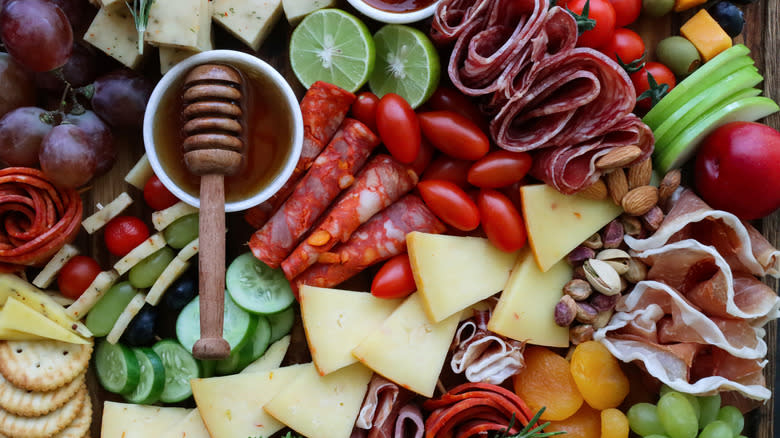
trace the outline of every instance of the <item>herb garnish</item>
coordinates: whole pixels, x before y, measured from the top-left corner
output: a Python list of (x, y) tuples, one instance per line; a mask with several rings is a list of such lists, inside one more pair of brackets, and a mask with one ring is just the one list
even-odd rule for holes
[(149, 12), (154, 1), (155, 0), (133, 0), (132, 7), (128, 1), (125, 2), (134, 20), (136, 29), (138, 33), (138, 48), (139, 54), (143, 54), (144, 40), (144, 34), (147, 27), (149, 16)]

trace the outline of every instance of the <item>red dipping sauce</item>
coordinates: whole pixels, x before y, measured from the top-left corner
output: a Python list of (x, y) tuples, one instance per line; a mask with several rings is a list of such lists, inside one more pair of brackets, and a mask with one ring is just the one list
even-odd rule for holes
[(362, 0), (367, 4), (377, 9), (389, 12), (400, 13), (411, 12), (424, 9), (432, 4), (437, 0)]

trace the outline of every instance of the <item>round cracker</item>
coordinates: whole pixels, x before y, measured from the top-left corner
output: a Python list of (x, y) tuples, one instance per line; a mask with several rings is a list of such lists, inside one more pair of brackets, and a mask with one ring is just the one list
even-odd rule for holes
[(0, 409), (3, 409), (13, 414), (27, 417), (40, 416), (44, 415), (60, 407), (73, 397), (85, 383), (85, 379), (86, 373), (83, 373), (69, 383), (53, 391), (43, 392), (30, 391), (18, 388), (9, 382), (0, 373)]
[[(88, 393), (85, 397), (81, 410), (73, 421), (64, 429), (53, 436), (52, 438), (81, 438), (87, 434), (91, 425), (92, 419), (92, 404)], [(85, 391), (87, 387), (84, 385)]]
[(93, 348), (93, 344), (73, 344), (50, 340), (38, 341), (6, 341), (0, 342), (0, 371), (6, 379), (15, 386), (25, 390), (45, 392), (54, 390), (72, 381), (87, 369)]
[(74, 420), (81, 410), (87, 395), (86, 387), (82, 386), (78, 393), (73, 398), (60, 408), (46, 415), (38, 417), (25, 417), (17, 416), (6, 411), (0, 409), (0, 433), (15, 437), (40, 438), (50, 438), (67, 427)]

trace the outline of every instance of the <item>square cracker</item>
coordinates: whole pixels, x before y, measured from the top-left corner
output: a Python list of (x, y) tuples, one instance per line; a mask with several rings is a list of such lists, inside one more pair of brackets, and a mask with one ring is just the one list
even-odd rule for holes
[(40, 341), (0, 341), (0, 371), (6, 379), (16, 387), (31, 391), (52, 391), (72, 381), (87, 369), (93, 349), (93, 343), (82, 345), (50, 340)]

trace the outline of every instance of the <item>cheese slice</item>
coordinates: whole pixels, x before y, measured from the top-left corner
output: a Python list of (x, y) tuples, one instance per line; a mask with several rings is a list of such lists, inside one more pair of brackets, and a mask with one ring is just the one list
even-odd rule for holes
[(103, 406), (103, 411), (101, 429), (101, 438), (144, 438), (159, 437), (174, 425), (182, 421), (193, 410), (183, 408), (150, 406), (121, 403), (106, 401)]
[(554, 309), (563, 294), (562, 288), (572, 278), (573, 270), (565, 261), (560, 261), (546, 272), (541, 272), (529, 249), (524, 249), (488, 323), (489, 330), (504, 336), (533, 344), (554, 347), (569, 347), (569, 331), (567, 327), (561, 327), (554, 323)]
[(297, 432), (309, 438), (349, 438), (363, 401), (370, 380), (373, 372), (361, 364), (356, 363), (324, 376), (320, 376), (312, 362), (311, 363), (304, 366), (295, 380), (284, 387), (280, 393), (264, 406), (265, 411)]
[(502, 290), (517, 257), (517, 252), (506, 253), (493, 246), (487, 239), (476, 237), (462, 237), (412, 232), (407, 235), (407, 247), (416, 285), (426, 311), (430, 319), (435, 322), (441, 321), (486, 298)]
[(543, 271), (547, 271), (572, 250), (620, 214), (623, 210), (610, 200), (592, 200), (574, 195), (564, 195), (548, 185), (527, 185), (521, 187), (522, 207), (530, 245), (539, 268)]
[(438, 323), (431, 322), (424, 311), (421, 296), (418, 292), (411, 295), (377, 328), (367, 335), (353, 351), (353, 355), (361, 362), (373, 370), (403, 387), (427, 397), (432, 396), (459, 321), (459, 312)]
[(161, 232), (156, 234), (151, 236), (115, 263), (114, 268), (119, 274), (120, 276), (123, 275), (138, 263), (150, 255), (161, 249), (167, 244)]
[(49, 287), (63, 266), (72, 258), (80, 253), (80, 252), (76, 246), (69, 244), (65, 244), (49, 261), (31, 283), (38, 288), (45, 288)]
[(285, 15), (290, 24), (295, 25), (307, 15), (317, 10), (330, 7), (333, 7), (337, 4), (335, 0), (282, 0), (282, 4)]
[(169, 225), (181, 217), (198, 212), (197, 208), (180, 201), (172, 206), (162, 210), (156, 211), (152, 213), (152, 222), (156, 230), (161, 231), (165, 229)]
[(146, 154), (144, 154), (138, 161), (125, 177), (124, 180), (128, 183), (141, 190), (143, 190), (146, 183), (154, 174), (153, 170)]
[(178, 259), (184, 262), (186, 262), (197, 254), (199, 250), (199, 238), (196, 238), (191, 242), (186, 245), (180, 251), (177, 255)]
[(145, 300), (145, 294), (142, 292), (138, 292), (131, 300), (119, 316), (113, 326), (106, 339), (109, 343), (116, 344), (120, 339), (132, 320), (140, 311), (143, 307)]
[(72, 299), (64, 296), (59, 291), (53, 290), (43, 290), (42, 292), (46, 295), (53, 299), (57, 303), (64, 307), (69, 306), (76, 301)]
[(160, 46), (159, 51), (161, 74), (165, 74), (173, 67), (180, 62), (200, 52), (198, 51), (183, 49), (174, 47)]
[(305, 364), (292, 366), (256, 373), (191, 380), (192, 391), (197, 405), (211, 438), (224, 438), (270, 436), (285, 426), (263, 410), (262, 407), (293, 381), (306, 367)]
[(107, 205), (101, 208), (96, 212), (82, 221), (82, 225), (87, 232), (91, 234), (105, 226), (110, 220), (117, 216), (129, 206), (133, 203), (133, 200), (127, 193), (123, 192), (116, 198)]
[(357, 361), (351, 352), (365, 336), (381, 324), (402, 301), (377, 298), (369, 293), (315, 287), (303, 285), (300, 290), (301, 315), (306, 336), (314, 364), (321, 375), (325, 375)]
[(186, 417), (174, 425), (162, 434), (159, 438), (212, 438), (208, 433), (198, 409), (193, 409)]
[(115, 270), (111, 269), (112, 270), (100, 272), (85, 291), (81, 294), (77, 300), (66, 309), (69, 316), (77, 320), (82, 319), (113, 285), (120, 276)]
[(251, 363), (240, 372), (240, 374), (244, 374), (268, 371), (279, 367), (283, 361), (291, 342), (291, 336), (287, 334), (269, 346), (262, 356)]
[(0, 340), (13, 341), (35, 341), (48, 339), (43, 337), (19, 331), (11, 329), (0, 328)]
[(131, 69), (137, 67), (142, 59), (138, 46), (138, 33), (136, 29), (134, 20), (128, 8), (112, 8), (103, 7), (98, 12), (84, 36), (84, 40)]
[(88, 344), (89, 341), (69, 331), (26, 306), (14, 298), (9, 296), (0, 314), (0, 329), (12, 330), (44, 338), (75, 344)]
[(164, 294), (171, 285), (185, 272), (186, 272), (190, 265), (191, 264), (178, 258), (174, 258), (163, 271), (157, 279), (149, 291), (146, 297), (146, 302), (153, 306), (157, 305)]
[(102, 7), (114, 9), (118, 8), (123, 7), (127, 8), (125, 1), (121, 0), (97, 0), (101, 7)]
[(214, 11), (213, 19), (238, 39), (255, 50), (259, 49), (262, 43), (280, 17), (282, 12), (281, 0), (213, 0)]
[(211, 49), (211, 17), (209, 0), (157, 0), (151, 5), (148, 24), (144, 37), (145, 41), (153, 45), (175, 47), (199, 52)]

